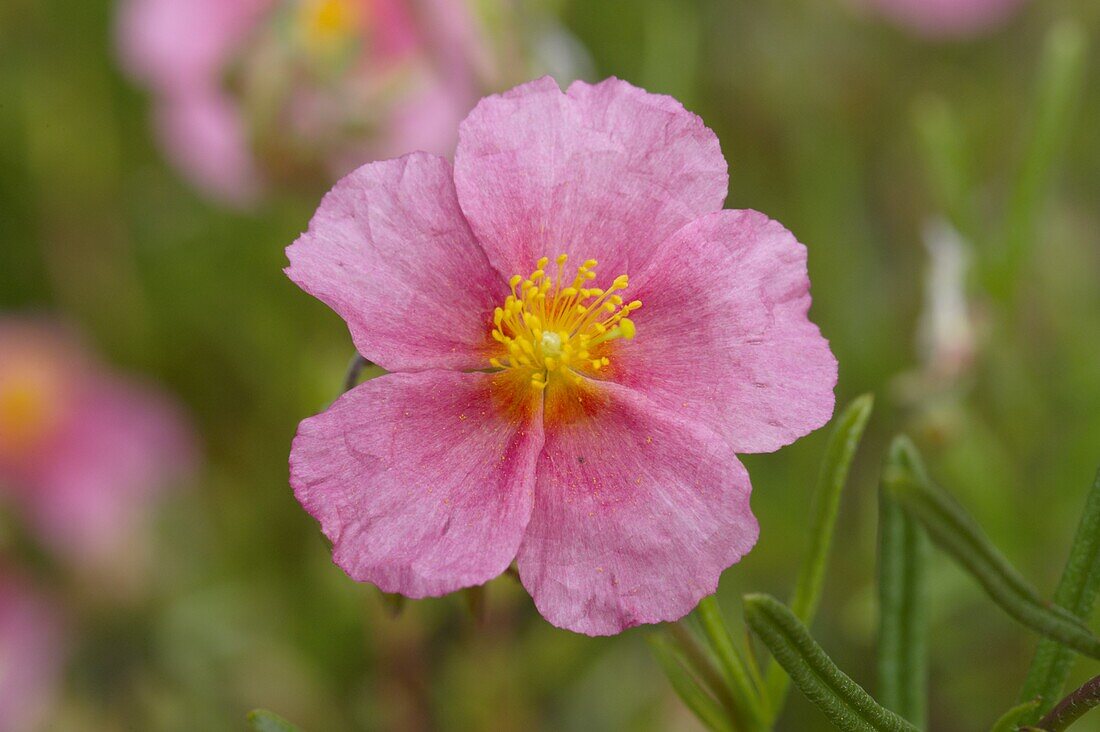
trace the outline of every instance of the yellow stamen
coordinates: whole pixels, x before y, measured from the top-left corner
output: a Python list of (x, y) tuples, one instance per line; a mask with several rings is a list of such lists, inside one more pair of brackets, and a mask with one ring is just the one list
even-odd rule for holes
[(596, 346), (617, 339), (632, 340), (636, 333), (635, 323), (626, 316), (642, 306), (638, 299), (627, 303), (620, 293), (629, 286), (629, 278), (625, 274), (615, 277), (606, 289), (586, 285), (595, 278), (596, 259), (585, 260), (569, 283), (563, 267), (569, 258), (563, 253), (554, 259), (555, 270), (546, 270), (551, 261), (548, 257), (540, 257), (532, 273), (526, 277), (518, 274), (509, 279), (510, 292), (502, 306), (494, 309), (492, 338), (503, 346), (499, 354), (490, 359), (490, 365), (497, 369), (522, 369), (529, 372), (531, 386), (539, 391), (546, 388), (552, 375), (561, 375), (567, 383), (581, 383), (583, 374), (594, 375), (610, 365), (610, 358), (591, 351)]

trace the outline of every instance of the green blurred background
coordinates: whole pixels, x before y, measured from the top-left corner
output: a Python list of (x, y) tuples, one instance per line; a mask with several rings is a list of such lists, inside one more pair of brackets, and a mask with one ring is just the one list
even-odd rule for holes
[[(124, 370), (154, 376), (185, 402), (201, 433), (206, 463), (190, 489), (176, 492), (157, 517), (157, 568), (148, 590), (124, 601), (59, 585), (74, 623), (74, 654), (52, 730), (242, 730), (247, 709), (268, 706), (310, 730), (697, 730), (649, 656), (642, 627), (610, 639), (589, 639), (549, 627), (510, 577), (489, 584), (485, 619), (477, 624), (459, 596), (410, 603), (393, 619), (373, 588), (356, 585), (333, 566), (316, 524), (298, 507), (287, 484), (287, 454), (298, 420), (322, 409), (338, 391), (353, 346), (340, 319), (283, 277), (284, 249), (305, 226), (318, 197), (281, 198), (247, 214), (227, 212), (201, 199), (165, 165), (150, 136), (147, 99), (117, 71), (109, 0), (6, 0), (0, 7), (0, 310), (52, 312), (82, 328), (105, 356)], [(926, 452), (934, 475), (960, 498), (1014, 563), (1046, 593), (1056, 582), (1087, 486), (1100, 462), (1100, 44), (1100, 2), (1034, 0), (1008, 25), (974, 41), (932, 43), (853, 12), (839, 0), (575, 0), (559, 4), (563, 22), (590, 52), (597, 79), (611, 74), (680, 99), (717, 132), (732, 169), (728, 206), (759, 209), (787, 225), (809, 248), (813, 311), (841, 363), (837, 403), (874, 391), (878, 403), (845, 499), (815, 636), (852, 677), (873, 687), (876, 479), (886, 443), (897, 430), (908, 430)], [(973, 583), (937, 554), (932, 585), (931, 730), (981, 730), (1013, 703), (1036, 641), (993, 606)], [(762, 534), (758, 548), (724, 575), (720, 596), (733, 623), (743, 589), (787, 596), (807, 542), (807, 503), (825, 441), (825, 430), (775, 454), (747, 457)], [(921, 227), (939, 215), (950, 219), (971, 243), (976, 261), (969, 288), (978, 337), (975, 363), (959, 378), (935, 388), (911, 385), (921, 361), (915, 333), (927, 266)], [(1054, 145), (1033, 154), (1044, 38), (1052, 24), (1069, 17), (1094, 41), (1065, 119), (1052, 122)], [(794, 693), (781, 730), (828, 729), (823, 716)], [(1075, 679), (1098, 673), (1097, 663), (1080, 662)], [(1003, 261), (1013, 241), (1021, 256)]]

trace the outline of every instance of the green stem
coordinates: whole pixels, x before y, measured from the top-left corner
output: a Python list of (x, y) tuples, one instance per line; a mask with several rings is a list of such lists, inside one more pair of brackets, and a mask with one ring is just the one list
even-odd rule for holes
[(744, 710), (742, 716), (751, 730), (764, 729), (771, 715), (765, 704), (760, 688), (755, 686), (746, 660), (738, 650), (722, 615), (717, 600), (713, 595), (702, 599), (696, 610), (696, 614), (712, 649), (717, 657), (724, 671), (732, 694), (738, 707)]
[(1047, 33), (1040, 61), (1035, 97), (1032, 107), (1035, 111), (1034, 126), (1026, 146), (1009, 200), (1004, 229), (1001, 256), (994, 260), (994, 278), (990, 283), (993, 294), (1003, 301), (1009, 301), (1013, 297), (1021, 269), (1025, 264), (1037, 236), (1038, 222), (1056, 168), (1070, 133), (1074, 107), (1082, 92), (1086, 63), (1087, 35), (1076, 21), (1064, 20), (1055, 24)]
[(671, 640), (661, 632), (649, 634), (647, 639), (654, 655), (677, 694), (684, 703), (707, 728), (716, 732), (735, 732), (726, 712), (715, 699), (700, 686), (696, 679), (687, 670), (677, 656), (677, 652)]
[[(851, 402), (837, 418), (821, 466), (813, 500), (809, 552), (799, 571), (790, 605), (793, 612), (806, 626), (812, 625), (820, 600), (826, 569), (836, 525), (842, 491), (847, 482), (851, 465), (873, 409), (873, 394), (864, 394)], [(780, 665), (773, 661), (767, 669), (766, 682), (773, 714), (777, 717), (782, 709), (789, 687), (789, 678)]]
[[(923, 579), (927, 552), (927, 538), (921, 528), (890, 496), (883, 486), (879, 493), (879, 529), (880, 533), (878, 579), (880, 617), (877, 662), (879, 699), (883, 705), (897, 712), (921, 729), (925, 727), (927, 691), (926, 617)], [(923, 478), (924, 468), (915, 449), (906, 437), (898, 437), (891, 446), (888, 469), (903, 469)]]

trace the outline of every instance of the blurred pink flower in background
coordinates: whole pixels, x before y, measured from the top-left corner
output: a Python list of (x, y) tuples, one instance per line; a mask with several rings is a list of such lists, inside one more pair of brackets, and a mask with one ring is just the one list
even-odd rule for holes
[(0, 732), (31, 732), (42, 729), (41, 724), (48, 713), (57, 689), (64, 660), (64, 651), (61, 624), (55, 608), (4, 568), (0, 566)]
[(454, 149), (456, 126), (486, 87), (499, 86), (501, 73), (522, 73), (527, 69), (498, 51), (486, 36), (475, 7), (494, 5), (460, 0), (125, 0), (120, 13), (119, 40), (125, 68), (153, 92), (159, 136), (171, 160), (196, 184), (218, 198), (244, 205), (274, 184), (329, 183), (363, 162), (418, 149), (446, 155)]
[(856, 0), (860, 5), (865, 6), (896, 23), (924, 36), (933, 37), (962, 37), (976, 35), (988, 30), (1005, 21), (1023, 4), (1024, 0)]
[(95, 567), (133, 549), (134, 538), (154, 496), (193, 466), (195, 447), (186, 422), (172, 401), (148, 387), (107, 372), (71, 336), (58, 327), (39, 320), (0, 316), (0, 487), (40, 541), (68, 562)]
[(462, 124), (455, 163), (423, 152), (364, 166), (339, 182), (323, 200), (306, 233), (288, 249), (289, 277), (344, 317), (359, 353), (390, 372), (350, 390), (324, 413), (301, 422), (289, 459), (295, 495), (333, 543), (334, 561), (353, 578), (412, 597), (439, 595), (491, 580), (516, 560), (520, 577), (542, 615), (555, 625), (591, 635), (613, 634), (637, 624), (679, 619), (716, 588), (720, 573), (753, 548), (759, 529), (749, 505), (750, 481), (735, 452), (771, 452), (824, 424), (832, 414), (838, 363), (807, 313), (810, 301), (805, 248), (781, 225), (754, 211), (722, 210), (728, 183), (727, 165), (715, 134), (678, 102), (612, 78), (595, 86), (576, 81), (565, 93), (548, 77), (481, 101)]

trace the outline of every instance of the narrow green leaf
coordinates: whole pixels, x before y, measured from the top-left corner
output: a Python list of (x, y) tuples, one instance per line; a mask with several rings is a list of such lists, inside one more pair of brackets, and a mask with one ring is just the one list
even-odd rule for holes
[(996, 721), (992, 727), (990, 732), (1014, 732), (1022, 722), (1022, 718), (1037, 707), (1039, 703), (1038, 698), (1033, 700), (1019, 704), (1010, 709)]
[(754, 685), (749, 665), (738, 649), (721, 613), (716, 597), (712, 595), (702, 599), (695, 611), (707, 639), (725, 674), (729, 689), (746, 722), (745, 726), (749, 729), (762, 729), (771, 717), (761, 694), (763, 690)]
[(962, 125), (946, 100), (937, 96), (927, 96), (918, 100), (913, 108), (913, 120), (922, 153), (928, 186), (933, 195), (936, 209), (945, 213), (951, 224), (967, 238), (971, 239), (976, 235), (978, 217), (974, 209), (973, 194), (976, 187), (973, 180), (972, 167)]
[(716, 698), (725, 711), (726, 717), (744, 727), (748, 720), (744, 710), (739, 707), (728, 684), (709, 654), (700, 644), (696, 635), (686, 626), (686, 622), (682, 621), (677, 623), (669, 623), (664, 626), (669, 638), (674, 644), (685, 666), (703, 685), (710, 694)]
[(255, 709), (247, 714), (247, 720), (253, 732), (301, 732), (299, 728), (271, 711), (263, 709)]
[(1060, 642), (1089, 657), (1100, 658), (1100, 642), (1080, 619), (1064, 608), (1045, 601), (996, 549), (974, 521), (953, 499), (930, 481), (920, 479), (909, 470), (887, 469), (884, 473), (885, 484), (893, 497), (922, 524), (933, 542), (973, 576), (999, 606), (1020, 623), (1040, 634)]
[(784, 605), (769, 595), (753, 594), (744, 598), (745, 620), (786, 671), (799, 689), (840, 729), (846, 732), (915, 732), (916, 728), (897, 715), (876, 703), (872, 697), (833, 663), (793, 613)]
[[(879, 630), (877, 663), (879, 700), (885, 706), (897, 712), (921, 729), (925, 726), (927, 698), (927, 671), (925, 603), (923, 578), (927, 552), (927, 537), (916, 521), (905, 513), (884, 488), (879, 489), (879, 551), (878, 574), (879, 606)], [(886, 470), (904, 470), (923, 479), (925, 472), (918, 453), (908, 438), (903, 436), (895, 439), (891, 447)]]
[[(825, 572), (835, 529), (842, 491), (847, 481), (851, 465), (873, 408), (873, 395), (865, 394), (853, 400), (837, 418), (822, 462), (813, 500), (809, 553), (800, 569), (791, 601), (791, 610), (807, 626), (811, 625), (819, 605)], [(768, 667), (766, 680), (772, 711), (777, 716), (782, 709), (789, 685), (789, 679), (780, 665), (773, 661)]]
[(1010, 298), (1019, 279), (1018, 274), (1025, 262), (1037, 236), (1037, 226), (1052, 178), (1070, 133), (1075, 104), (1082, 94), (1087, 57), (1087, 35), (1078, 22), (1064, 19), (1048, 30), (1039, 64), (1035, 96), (1032, 106), (1035, 116), (1008, 204), (1001, 255), (995, 262), (994, 280), (990, 282), (994, 294), (1003, 299)]
[[(1100, 583), (1100, 471), (1098, 471), (1085, 505), (1062, 577), (1054, 596), (1054, 602), (1086, 620), (1091, 617)], [(1042, 639), (1038, 646), (1020, 695), (1021, 700), (1039, 698), (1036, 708), (1024, 718), (1024, 723), (1032, 723), (1052, 708), (1061, 693), (1075, 661), (1074, 652), (1052, 640)]]
[(1038, 727), (1045, 732), (1062, 732), (1090, 710), (1100, 705), (1100, 675), (1091, 679), (1056, 705), (1054, 709), (1039, 721)]
[(726, 714), (714, 697), (707, 693), (686, 669), (672, 643), (663, 633), (657, 632), (647, 636), (652, 652), (668, 678), (674, 690), (687, 707), (709, 729), (718, 732), (733, 732), (733, 728)]

